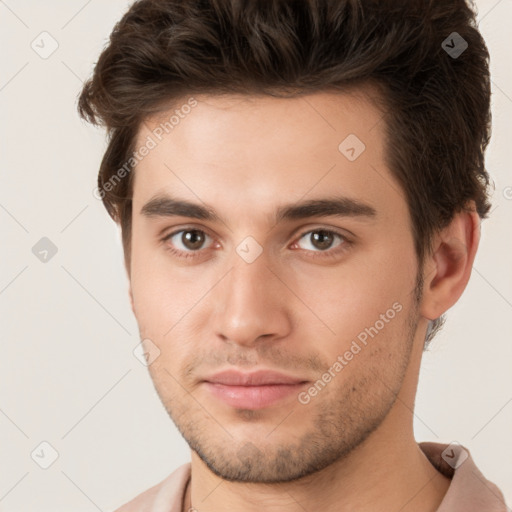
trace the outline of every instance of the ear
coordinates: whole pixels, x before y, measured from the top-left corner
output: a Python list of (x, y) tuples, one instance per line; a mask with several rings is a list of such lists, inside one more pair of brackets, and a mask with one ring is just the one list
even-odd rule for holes
[(441, 231), (435, 236), (432, 253), (426, 257), (424, 268), (424, 280), (423, 295), (420, 310), (422, 316), (430, 320), (438, 318), (447, 310), (455, 304), (462, 294), (469, 280), (480, 238), (480, 220), (473, 201), (471, 201), (469, 208), (456, 214), (448, 226)]

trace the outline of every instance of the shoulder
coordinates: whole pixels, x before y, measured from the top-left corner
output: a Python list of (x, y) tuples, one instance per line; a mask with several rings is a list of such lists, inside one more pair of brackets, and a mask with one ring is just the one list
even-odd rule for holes
[(190, 477), (190, 462), (181, 466), (163, 480), (140, 494), (114, 511), (115, 512), (172, 512), (176, 511), (181, 512), (184, 491), (187, 483)]
[(452, 480), (437, 512), (459, 511), (470, 512), (508, 512), (503, 493), (494, 483), (486, 479), (476, 465), (468, 448), (455, 442), (448, 444), (429, 442), (421, 442), (419, 446), (436, 469)]

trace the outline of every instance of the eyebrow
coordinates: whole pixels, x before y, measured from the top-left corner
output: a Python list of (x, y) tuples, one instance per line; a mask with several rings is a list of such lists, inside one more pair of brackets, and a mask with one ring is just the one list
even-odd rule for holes
[[(376, 217), (377, 211), (373, 207), (358, 200), (342, 196), (338, 196), (321, 199), (316, 199), (280, 206), (275, 213), (274, 218), (276, 223), (288, 220), (295, 220), (313, 217), (333, 216), (340, 217), (357, 217), (370, 219)], [(212, 208), (184, 200), (171, 197), (167, 195), (159, 195), (149, 200), (140, 211), (141, 215), (149, 218), (181, 216), (214, 222), (225, 222)]]

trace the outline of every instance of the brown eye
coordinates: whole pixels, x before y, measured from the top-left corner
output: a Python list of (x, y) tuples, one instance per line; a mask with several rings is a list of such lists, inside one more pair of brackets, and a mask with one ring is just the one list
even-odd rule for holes
[(187, 248), (191, 250), (196, 250), (200, 249), (204, 242), (205, 238), (204, 233), (197, 230), (193, 230), (191, 231), (184, 231), (181, 236), (181, 241), (183, 245)]
[(184, 252), (196, 252), (204, 248), (205, 241), (210, 238), (207, 234), (200, 230), (196, 229), (183, 229), (172, 233), (164, 238), (164, 241), (169, 242), (176, 250)]
[[(346, 241), (343, 236), (332, 231), (326, 230), (314, 230), (303, 234), (298, 243), (300, 246), (300, 240), (305, 240), (306, 242), (305, 246), (300, 247), (307, 250), (320, 251), (326, 251), (340, 245)], [(338, 243), (334, 243), (338, 240)]]

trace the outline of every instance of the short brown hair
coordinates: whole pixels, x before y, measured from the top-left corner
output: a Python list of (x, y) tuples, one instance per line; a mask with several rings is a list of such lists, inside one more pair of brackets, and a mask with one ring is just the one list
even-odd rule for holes
[[(368, 84), (378, 87), (385, 105), (386, 160), (391, 171), (405, 191), (411, 218), (416, 251), (421, 268), (426, 253), (431, 250), (432, 236), (473, 200), (480, 218), (485, 218), (490, 208), (487, 191), (489, 179), (484, 162), (484, 154), (490, 138), (490, 90), (489, 57), (485, 43), (477, 28), (474, 7), (463, 0), (251, 0), (136, 0), (112, 31), (109, 43), (100, 55), (92, 77), (85, 84), (78, 100), (79, 114), (89, 122), (107, 127), (109, 143), (99, 170), (98, 185), (104, 205), (112, 218), (120, 223), (128, 272), (130, 263), (133, 172), (106, 191), (104, 186), (131, 160), (140, 123), (150, 115), (170, 108), (178, 99), (195, 94), (239, 94), (289, 97), (330, 90), (344, 91)], [(442, 323), (442, 318), (436, 320), (427, 337), (428, 343)]]

